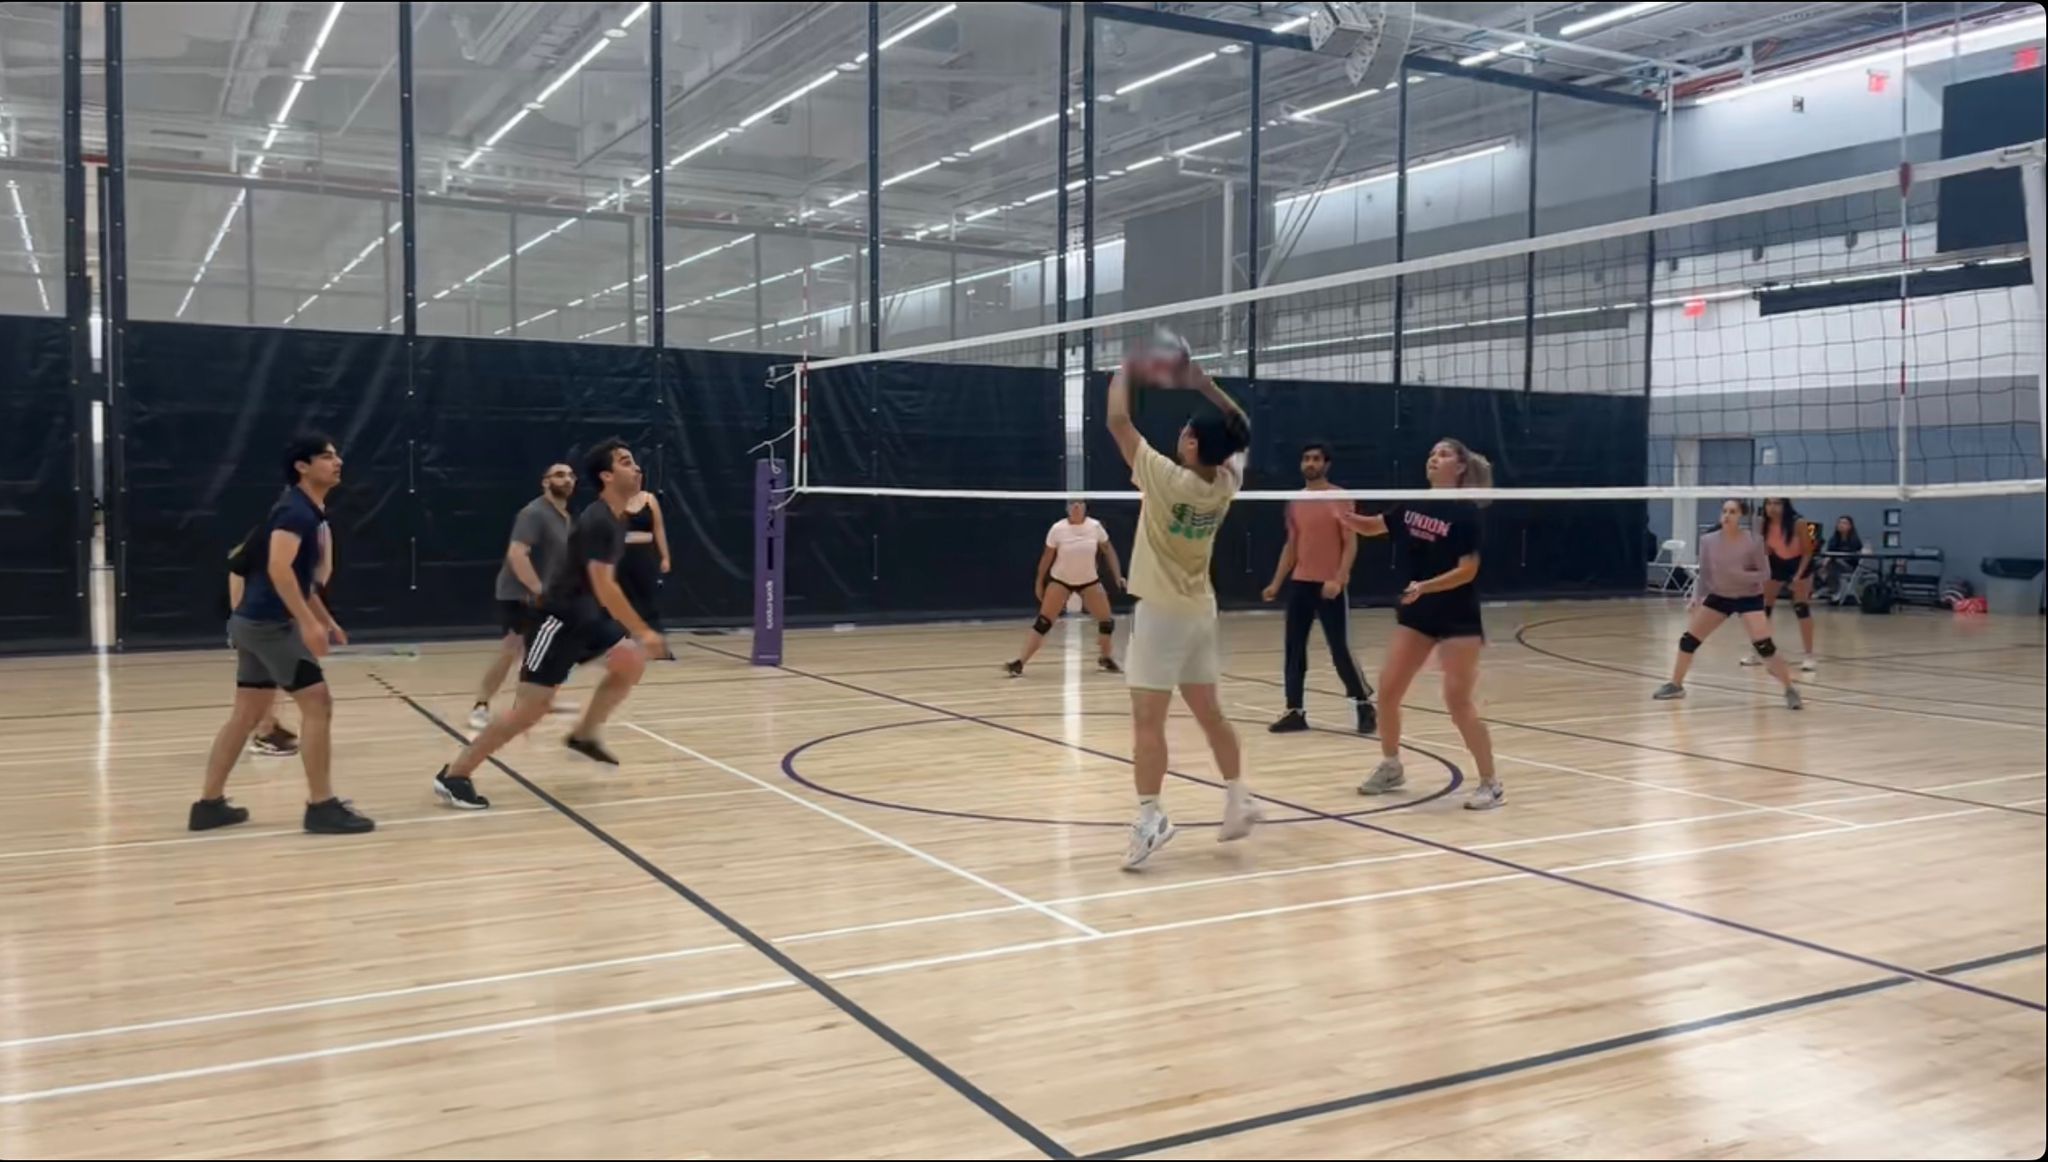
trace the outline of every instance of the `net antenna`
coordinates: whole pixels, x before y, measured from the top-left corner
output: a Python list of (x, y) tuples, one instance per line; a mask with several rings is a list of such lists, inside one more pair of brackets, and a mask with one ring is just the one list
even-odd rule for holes
[(1345, 76), (1356, 87), (1380, 88), (1393, 80), (1407, 51), (1412, 32), (1416, 4), (1409, 2), (1318, 3), (1310, 11), (1308, 30), (1314, 52), (1345, 56)]

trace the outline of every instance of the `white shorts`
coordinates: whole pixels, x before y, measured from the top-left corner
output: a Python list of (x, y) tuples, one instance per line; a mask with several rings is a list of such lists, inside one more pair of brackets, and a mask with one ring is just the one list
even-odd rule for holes
[(1190, 613), (1160, 608), (1152, 602), (1142, 601), (1137, 604), (1125, 664), (1128, 686), (1133, 689), (1169, 691), (1183, 685), (1214, 685), (1221, 677), (1218, 619), (1214, 612)]

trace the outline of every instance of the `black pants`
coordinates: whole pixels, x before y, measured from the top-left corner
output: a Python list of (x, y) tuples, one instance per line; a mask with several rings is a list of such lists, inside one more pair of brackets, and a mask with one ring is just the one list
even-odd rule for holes
[(1304, 709), (1304, 691), (1307, 669), (1307, 646), (1312, 623), (1319, 621), (1332, 656), (1332, 661), (1347, 695), (1357, 703), (1369, 700), (1373, 691), (1360, 674), (1348, 644), (1348, 600), (1342, 592), (1334, 599), (1323, 599), (1321, 583), (1289, 580), (1286, 590), (1285, 684), (1288, 710)]

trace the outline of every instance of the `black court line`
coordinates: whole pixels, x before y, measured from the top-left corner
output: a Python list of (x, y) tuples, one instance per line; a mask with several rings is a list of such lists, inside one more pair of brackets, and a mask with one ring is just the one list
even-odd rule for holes
[(1830, 666), (1846, 666), (1884, 671), (1902, 671), (1985, 683), (2035, 686), (2048, 685), (2048, 680), (2030, 675), (2006, 674), (1913, 664), (1894, 660), (1867, 661), (1858, 659), (1829, 656), (1825, 659)]
[[(1654, 744), (1620, 739), (1550, 726), (1524, 723), (1483, 715), (1481, 719), (1491, 725), (1599, 743), (1814, 780), (2016, 814), (2042, 817), (2043, 812), (1930, 791), (1916, 790), (1839, 776), (1816, 773), (1751, 761), (1716, 756)], [(1273, 680), (1225, 673), (1223, 677), (1230, 680), (1281, 688), (1282, 684)], [(1403, 708), (1449, 718), (1448, 712), (1406, 703)], [(1325, 697), (1340, 698), (1345, 696), (1311, 686), (1308, 691)]]
[[(1554, 883), (1572, 886), (1794, 947), (2039, 1012), (2048, 1013), (2048, 1004), (1937, 976), (1883, 960), (1573, 876), (1399, 830), (1377, 823), (1337, 815), (1264, 792), (1254, 792), (1254, 797), (1286, 809), (1473, 860)], [(1129, 765), (1130, 758), (906, 697), (785, 666), (789, 673), (1012, 734), (1045, 741)], [(1207, 778), (1168, 771), (1180, 779), (1218, 789), (1223, 785)], [(738, 660), (748, 659), (709, 647), (697, 648)]]
[[(1526, 636), (1529, 631), (1594, 616), (1589, 614), (1562, 617), (1522, 624), (1515, 632), (1516, 643), (1537, 654), (1564, 663), (1656, 681), (1661, 675), (1618, 664), (1566, 654), (1529, 642)], [(1872, 699), (1886, 699), (1963, 706), (1986, 710), (2030, 711), (2034, 707), (1992, 703), (1977, 699), (1946, 698), (1917, 693), (1879, 692), (1818, 682), (1809, 678), (1802, 678), (1798, 684), (1806, 689), (1820, 689)], [(1774, 700), (1780, 696), (1775, 692), (1705, 683), (1699, 683), (1704, 688)], [(1825, 705), (1839, 705), (1883, 712), (1894, 709), (1885, 706), (1808, 696), (1808, 701)], [(1942, 717), (1963, 721), (2003, 722), (1999, 719), (1967, 715), (1937, 714)]]
[(2044, 648), (2043, 642), (1977, 647), (1953, 648), (1919, 651), (1909, 651), (1851, 656), (1838, 660), (1873, 661), (1920, 657), (1939, 657), (1989, 653), (1997, 653), (2024, 650), (2038, 651)]
[[(1071, 1151), (811, 971), (763, 937), (494, 755), (487, 761), (534, 796), (669, 889), (916, 1064), (1051, 1159), (1074, 1159)], [(371, 675), (423, 717), (453, 739), (466, 744), (469, 740), (437, 715), (377, 675)]]
[[(1234, 1135), (1528, 1071), (1642, 1045), (1889, 990), (1913, 983), (1908, 977), (1889, 977), (1586, 1043), (1485, 1066), (1174, 1134), (1086, 1155), (1089, 1159), (1121, 1159), (1206, 1142)], [(1931, 970), (1932, 975), (1945, 977), (2043, 955), (2048, 946), (2038, 945)]]

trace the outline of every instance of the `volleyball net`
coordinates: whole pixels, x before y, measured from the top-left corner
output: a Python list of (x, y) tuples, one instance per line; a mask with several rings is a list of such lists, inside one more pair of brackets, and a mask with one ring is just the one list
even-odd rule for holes
[[(1357, 501), (1393, 501), (1421, 494), (1420, 459), (1438, 436), (1454, 435), (1495, 459), (1496, 487), (1470, 499), (1655, 501), (1718, 497), (1737, 487), (1802, 498), (1864, 500), (2009, 495), (2042, 491), (2042, 145), (2034, 144), (1160, 305), (1121, 310), (1134, 271), (1151, 259), (1111, 238), (1094, 243), (1095, 315), (868, 353), (808, 358), (786, 368), (792, 424), (789, 483), (796, 495), (1027, 501), (1134, 499), (1127, 472), (1099, 435), (1106, 378), (1133, 345), (1167, 327), (1250, 412), (1255, 439), (1247, 501), (1288, 499), (1298, 444), (1319, 439), (1347, 444), (1345, 482)], [(1070, 313), (1078, 313), (1084, 254), (1078, 249), (976, 274), (978, 296), (1021, 316), (1056, 316), (1057, 263), (1067, 264)], [(2025, 220), (2005, 235), (1955, 227), (1943, 187), (1974, 183), (2024, 188)], [(919, 287), (881, 301), (890, 335), (945, 333), (944, 319), (920, 327)], [(810, 333), (826, 345), (857, 343), (867, 320), (846, 308), (813, 321)], [(1156, 445), (1189, 401), (1149, 395), (1139, 403)], [(1748, 441), (1754, 455), (1746, 478), (1712, 456), (1727, 441)], [(1275, 209), (1311, 219), (1324, 208), (1298, 194)]]

